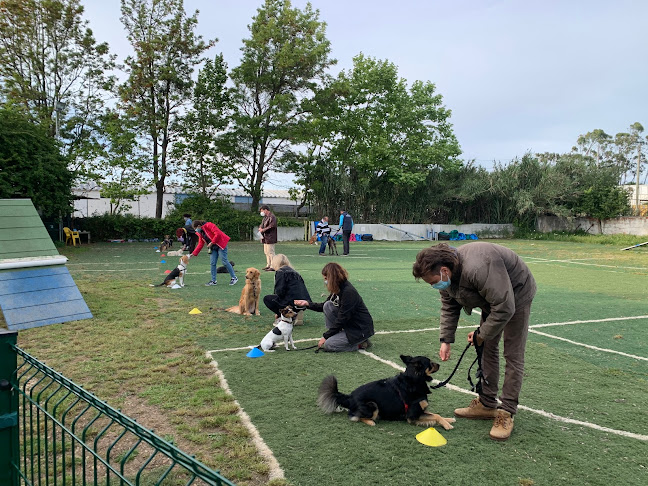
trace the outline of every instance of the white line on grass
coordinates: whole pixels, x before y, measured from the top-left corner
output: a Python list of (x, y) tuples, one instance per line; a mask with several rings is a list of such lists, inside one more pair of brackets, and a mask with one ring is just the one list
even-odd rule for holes
[[(269, 479), (285, 479), (284, 472), (271, 450), (262, 438), (258, 430), (254, 425), (248, 415), (241, 406), (238, 400), (234, 399), (234, 402), (238, 408), (238, 414), (243, 424), (250, 432), (254, 444), (261, 456), (268, 462), (269, 468)], [(234, 397), (223, 372), (218, 367), (218, 363), (213, 358), (209, 351), (206, 354), (211, 361), (212, 366), (221, 383), (222, 387), (227, 394)]]
[[(569, 321), (560, 323), (551, 323), (531, 325), (529, 330), (531, 331), (536, 328), (555, 326), (559, 326), (586, 323), (611, 322), (616, 321), (644, 319), (648, 319), (648, 314), (641, 316), (637, 316), (588, 320)], [(375, 335), (385, 335), (407, 333), (412, 333), (438, 331), (439, 327), (430, 328), (403, 330), (381, 331), (376, 331)], [(209, 353), (248, 350), (255, 346), (249, 345), (248, 346), (210, 350)], [(634, 357), (638, 359), (645, 360), (646, 358), (636, 356), (605, 349), (592, 347), (590, 346), (593, 349), (615, 353), (622, 354), (629, 357)], [(318, 341), (318, 337), (313, 339), (309, 339), (295, 340), (295, 343)], [(458, 326), (457, 329), (475, 329), (474, 325), (469, 326)], [(564, 339), (547, 334), (536, 332), (542, 334), (548, 337), (553, 337), (557, 339)], [(479, 310), (475, 308), (474, 313), (480, 314)], [(589, 346), (580, 343), (573, 343), (584, 346)]]
[(648, 361), (648, 358), (634, 355), (626, 353), (605, 348), (601, 348), (594, 346), (581, 343), (568, 339), (552, 335), (531, 329), (530, 328), (529, 332), (570, 343), (579, 346), (603, 352), (618, 354), (623, 356), (632, 358), (640, 360)]
[[(591, 263), (579, 262), (572, 260), (548, 259), (540, 258), (538, 257), (526, 256), (522, 258), (528, 263), (568, 263), (578, 265), (592, 266), (608, 268), (619, 269), (623, 269), (642, 270), (646, 271), (648, 268), (644, 267), (635, 267), (612, 265), (608, 265)], [(533, 259), (536, 261), (527, 261), (527, 259)]]
[[(561, 422), (577, 425), (613, 434), (644, 441), (648, 441), (648, 435), (644, 435), (610, 428), (591, 423), (560, 416), (543, 410), (534, 409), (520, 404), (517, 408), (551, 419)], [(359, 350), (358, 352), (390, 366), (402, 372), (405, 368), (391, 361), (381, 358), (370, 352), (363, 350)], [(446, 388), (473, 396), (478, 396), (474, 392), (447, 383)], [(433, 380), (433, 384), (438, 384), (440, 380)]]

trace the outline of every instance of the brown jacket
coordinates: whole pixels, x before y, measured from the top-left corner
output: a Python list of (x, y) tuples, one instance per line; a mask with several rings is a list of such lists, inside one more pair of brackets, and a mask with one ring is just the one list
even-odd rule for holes
[(273, 244), (277, 243), (277, 220), (275, 215), (271, 211), (266, 211), (266, 214), (263, 219), (261, 224), (261, 228), (265, 230), (262, 234), (262, 243), (267, 244)]
[(530, 304), (533, 299), (537, 289), (535, 281), (528, 267), (515, 252), (502, 246), (484, 242), (476, 242), (463, 245), (457, 249), (460, 263), (458, 281), (456, 281), (456, 270), (453, 274), (451, 286), (440, 293), (442, 302), (440, 328), (440, 339), (444, 342), (454, 343), (455, 334), (462, 306), (469, 316), (474, 308), (480, 308), (485, 318), (480, 330), (480, 336), (487, 341), (499, 334), (518, 308)]

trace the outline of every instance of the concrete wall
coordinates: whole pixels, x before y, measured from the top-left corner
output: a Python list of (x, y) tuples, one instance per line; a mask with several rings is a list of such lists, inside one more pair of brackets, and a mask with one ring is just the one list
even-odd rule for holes
[(600, 226), (597, 219), (591, 218), (578, 218), (570, 219), (551, 216), (543, 216), (538, 218), (536, 229), (541, 232), (584, 230), (590, 234), (619, 234), (642, 235), (648, 235), (648, 217), (643, 216), (629, 217), (625, 217), (603, 220)]
[[(410, 241), (434, 239), (437, 233), (443, 231), (448, 233), (453, 230), (466, 234), (475, 234), (479, 237), (495, 238), (509, 236), (513, 231), (513, 225), (509, 224), (500, 225), (488, 224), (449, 225), (415, 224), (397, 224), (389, 225), (356, 223), (353, 229), (354, 234), (372, 234), (374, 240), (391, 241)], [(304, 227), (278, 227), (278, 241), (303, 241), (305, 237)], [(315, 222), (309, 222), (309, 235), (313, 235)], [(339, 225), (330, 225), (333, 235), (337, 230)], [(254, 237), (257, 241), (261, 239), (256, 232), (257, 228), (253, 228)]]

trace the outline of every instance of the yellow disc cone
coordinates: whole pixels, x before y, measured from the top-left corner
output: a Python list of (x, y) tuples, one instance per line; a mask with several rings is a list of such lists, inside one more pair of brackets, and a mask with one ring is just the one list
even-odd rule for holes
[(421, 443), (428, 446), (436, 447), (446, 445), (447, 441), (435, 428), (429, 428), (424, 431), (416, 435), (416, 439)]
[(197, 308), (192, 309), (189, 313), (190, 314), (199, 314), (203, 313)]

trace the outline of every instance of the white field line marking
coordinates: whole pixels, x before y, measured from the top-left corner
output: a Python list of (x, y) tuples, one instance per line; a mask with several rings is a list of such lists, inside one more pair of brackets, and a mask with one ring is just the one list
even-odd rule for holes
[[(241, 406), (238, 400), (234, 399), (234, 402), (238, 408), (238, 414), (243, 424), (249, 431), (255, 446), (262, 457), (268, 462), (269, 468), (269, 479), (285, 479), (284, 472), (272, 451), (261, 437), (259, 432), (252, 422), (249, 416)], [(206, 354), (213, 368), (221, 383), (222, 387), (227, 394), (234, 397), (223, 372), (218, 368), (218, 364), (213, 358), (209, 351)]]
[[(583, 320), (571, 321), (560, 323), (551, 323), (532, 325), (528, 327), (531, 332), (534, 328), (569, 325), (584, 323), (610, 322), (615, 321), (643, 319), (648, 319), (648, 315), (636, 316), (616, 318), (611, 318), (591, 320)], [(376, 331), (375, 335), (385, 335), (407, 333), (412, 333), (438, 331), (439, 327), (429, 328), (409, 330)], [(249, 344), (248, 346), (210, 350), (209, 353), (248, 350), (255, 346)], [(307, 342), (317, 341), (320, 338), (311, 338), (309, 339), (295, 340), (294, 343)], [(475, 326), (458, 326), (457, 329), (475, 329)], [(476, 314), (481, 314), (478, 308), (472, 311)], [(601, 351), (606, 351), (605, 349), (599, 348), (594, 348)], [(547, 334), (546, 337), (556, 337)], [(638, 359), (646, 359), (639, 356)], [(627, 355), (625, 356), (633, 357), (633, 355)], [(617, 352), (609, 350), (611, 352)]]
[[(646, 271), (648, 268), (644, 267), (632, 267), (626, 266), (608, 265), (591, 263), (579, 262), (572, 260), (548, 259), (539, 258), (539, 257), (526, 256), (522, 258), (524, 258), (525, 262), (530, 263), (568, 263), (578, 265), (592, 266), (609, 268), (618, 269), (623, 269), (642, 270)], [(527, 261), (527, 259), (533, 259), (536, 261)]]
[(89, 272), (100, 272), (104, 273), (111, 272), (128, 272), (148, 270), (160, 270), (158, 266), (154, 268), (132, 268), (120, 270), (101, 269), (97, 270), (83, 269), (77, 269), (73, 271), (80, 273)]
[[(610, 428), (597, 425), (589, 422), (581, 421), (564, 417), (542, 410), (535, 409), (519, 404), (518, 408), (550, 419), (565, 423), (574, 424), (604, 432), (644, 441), (648, 441), (648, 435), (644, 435)], [(385, 359), (379, 357), (370, 352), (363, 350), (359, 350), (358, 352), (390, 366), (400, 371), (404, 371), (405, 368)], [(477, 394), (468, 390), (447, 383), (446, 388), (473, 396), (477, 396)], [(433, 380), (433, 384), (438, 384), (440, 380)]]
[(545, 327), (559, 326), (576, 324), (587, 323), (609, 322), (618, 321), (629, 320), (644, 319), (648, 319), (648, 315), (644, 315), (640, 316), (631, 316), (615, 318), (609, 318), (590, 320), (581, 320), (561, 322), (531, 325), (529, 329), (533, 329)]
[(648, 361), (648, 358), (634, 355), (626, 353), (605, 348), (601, 348), (594, 346), (581, 343), (568, 339), (552, 335), (531, 329), (530, 328), (529, 332), (570, 343), (579, 346), (603, 352), (618, 354), (626, 357), (635, 358), (633, 359)]

